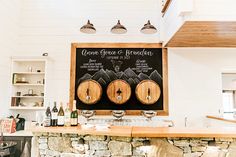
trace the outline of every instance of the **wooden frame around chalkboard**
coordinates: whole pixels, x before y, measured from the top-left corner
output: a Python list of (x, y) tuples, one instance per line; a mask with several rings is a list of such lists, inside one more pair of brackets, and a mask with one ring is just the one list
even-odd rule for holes
[[(157, 111), (157, 115), (163, 116), (167, 116), (169, 115), (168, 104), (168, 74), (167, 69), (168, 71), (167, 54), (167, 49), (162, 47), (162, 44), (158, 43), (72, 43), (71, 46), (71, 59), (70, 78), (70, 106), (72, 109), (72, 104), (75, 94), (75, 80), (76, 60), (76, 49), (79, 48), (163, 48), (162, 52), (163, 76), (163, 110), (159, 110)], [(142, 111), (138, 110), (127, 110), (125, 115), (140, 115)], [(97, 110), (95, 115), (111, 115), (111, 111), (107, 110)]]

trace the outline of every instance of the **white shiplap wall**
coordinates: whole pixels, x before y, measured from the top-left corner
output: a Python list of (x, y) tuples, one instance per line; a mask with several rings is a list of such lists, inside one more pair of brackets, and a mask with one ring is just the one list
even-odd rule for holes
[(10, 56), (14, 53), (17, 48), (18, 27), (19, 5), (19, 1), (15, 0), (0, 0), (0, 56), (1, 54), (0, 61), (0, 112), (0, 118), (9, 114), (9, 109), (8, 111), (10, 100), (10, 81), (11, 83), (10, 76)]
[[(43, 53), (47, 52), (54, 62), (51, 64), (52, 72), (52, 76), (49, 81), (50, 81), (48, 95), (49, 101), (60, 101), (67, 102), (69, 98), (70, 60), (70, 46), (72, 42), (152, 42), (159, 42), (159, 33), (152, 35), (145, 35), (139, 32), (142, 26), (149, 20), (159, 29), (160, 18), (158, 13), (160, 12), (160, 6), (156, 0), (98, 0), (50, 0), (21, 0), (21, 8), (19, 34), (19, 42), (15, 55), (32, 56), (39, 56)], [(122, 24), (125, 25), (128, 30), (127, 34), (121, 35), (115, 35), (110, 33), (111, 27), (116, 24), (118, 19), (120, 19)], [(89, 18), (97, 30), (97, 33), (92, 35), (86, 34), (79, 32), (80, 27), (86, 23)], [(32, 114), (28, 112), (20, 112), (28, 117), (32, 117)]]
[[(159, 28), (159, 16), (160, 8), (155, 0), (98, 0), (88, 0), (84, 1), (80, 0), (72, 0), (68, 1), (64, 0), (21, 0), (21, 8), (19, 34), (19, 41), (14, 55), (19, 55), (38, 56), (47, 51), (54, 61), (52, 65), (53, 69), (49, 93), (50, 100), (64, 101), (68, 101), (69, 90), (70, 50), (70, 46), (71, 42), (159, 42), (159, 34), (155, 35), (144, 35), (138, 32), (148, 18)], [(206, 114), (217, 114), (218, 110), (221, 106), (221, 70), (225, 68), (236, 68), (235, 59), (235, 49), (197, 49), (190, 48), (186, 49), (169, 49), (169, 98), (170, 118), (176, 122), (176, 125), (183, 125), (185, 115), (189, 120), (189, 126), (195, 126), (210, 125), (204, 118)], [(124, 35), (116, 35), (110, 34), (109, 29), (115, 24), (117, 19), (120, 19), (123, 24), (128, 28), (128, 33)], [(89, 18), (98, 30), (96, 35), (89, 35), (80, 33), (79, 28), (85, 23)], [(169, 17), (167, 22), (162, 26), (168, 29), (172, 30), (172, 25), (176, 22), (172, 22), (172, 17)], [(34, 119), (30, 112), (24, 113), (27, 119)], [(183, 19), (179, 19), (178, 23)]]
[[(143, 0), (117, 0), (113, 1), (107, 0), (98, 0), (100, 1), (92, 0), (73, 0), (69, 1), (65, 0), (50, 0), (52, 1), (44, 0), (23, 0), (21, 13), (20, 24), (19, 48), (16, 55), (40, 55), (46, 51), (54, 60), (54, 70), (53, 87), (49, 93), (51, 93), (51, 98), (62, 101), (68, 101), (69, 81), (70, 44), (73, 42), (159, 42), (158, 34), (152, 35), (145, 35), (140, 33), (139, 30), (148, 19), (150, 19), (152, 23), (158, 27), (159, 19), (157, 15), (160, 9), (159, 6), (155, 0), (148, 0), (144, 2)], [(127, 27), (129, 33), (122, 35), (115, 35), (110, 33), (110, 28), (115, 25), (118, 19)], [(87, 22), (87, 19), (90, 19), (97, 29), (97, 33), (93, 35), (83, 34), (79, 31), (80, 27)]]
[(235, 7), (236, 5), (236, 1), (234, 0), (193, 0), (194, 3), (193, 12), (191, 15), (191, 20), (210, 21), (235, 21), (236, 19), (236, 11)]
[[(217, 125), (220, 123), (216, 120), (210, 121), (205, 118), (206, 115), (217, 115), (219, 110), (222, 106), (222, 72), (236, 72), (236, 57), (235, 48), (172, 48), (168, 50), (169, 75), (169, 103), (170, 115), (172, 119), (174, 119), (177, 125), (184, 125), (184, 117), (188, 117), (188, 126), (198, 126)], [(226, 124), (221, 126), (227, 126)], [(235, 125), (231, 123), (233, 126)]]

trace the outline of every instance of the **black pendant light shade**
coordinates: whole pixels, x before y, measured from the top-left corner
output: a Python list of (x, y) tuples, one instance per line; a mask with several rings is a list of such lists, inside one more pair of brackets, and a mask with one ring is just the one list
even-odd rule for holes
[(147, 24), (146, 24), (142, 27), (140, 31), (145, 34), (153, 34), (157, 32), (157, 30), (150, 22), (150, 20), (148, 20)]
[(88, 34), (92, 34), (96, 33), (96, 29), (94, 27), (92, 23), (91, 24), (89, 19), (87, 23), (87, 24), (81, 27), (80, 30), (82, 32)]
[(115, 34), (123, 34), (127, 32), (127, 30), (124, 26), (120, 24), (120, 20), (118, 20), (118, 23), (114, 26), (112, 27), (111, 32)]

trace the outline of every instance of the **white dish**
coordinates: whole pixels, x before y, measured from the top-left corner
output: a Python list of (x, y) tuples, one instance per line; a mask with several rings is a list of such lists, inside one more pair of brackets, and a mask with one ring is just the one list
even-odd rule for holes
[(81, 125), (81, 128), (84, 129), (90, 129), (96, 127), (94, 125), (90, 124), (85, 124)]

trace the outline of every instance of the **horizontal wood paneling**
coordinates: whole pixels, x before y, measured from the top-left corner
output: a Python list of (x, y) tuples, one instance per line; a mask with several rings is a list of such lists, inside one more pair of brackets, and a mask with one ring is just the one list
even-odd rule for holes
[(219, 22), (213, 21), (188, 21), (183, 24), (183, 25), (175, 34), (166, 45), (168, 47), (236, 47), (236, 22), (232, 21), (233, 22), (229, 22), (217, 21)]

